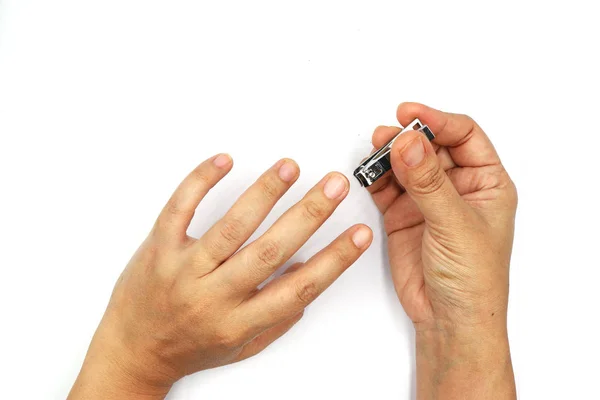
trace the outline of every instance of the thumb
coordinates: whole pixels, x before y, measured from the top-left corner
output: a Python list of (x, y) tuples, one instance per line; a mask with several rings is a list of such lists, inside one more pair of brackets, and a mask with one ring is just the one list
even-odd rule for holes
[(391, 162), (394, 173), (399, 182), (414, 201), (425, 217), (426, 222), (438, 225), (447, 225), (450, 221), (458, 218), (466, 212), (467, 207), (447, 175), (441, 166), (436, 153), (431, 144), (421, 132), (411, 131), (402, 135), (394, 142), (391, 152)]

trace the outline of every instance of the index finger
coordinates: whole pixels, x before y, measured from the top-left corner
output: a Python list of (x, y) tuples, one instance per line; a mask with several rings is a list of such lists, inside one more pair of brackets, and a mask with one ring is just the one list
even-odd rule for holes
[(271, 282), (239, 306), (245, 325), (254, 326), (259, 330), (268, 329), (290, 318), (303, 310), (340, 277), (340, 275), (356, 261), (370, 245), (373, 237), (372, 231), (367, 226), (359, 225), (347, 230), (329, 245), (303, 264), (298, 266), (294, 270)]
[(401, 103), (397, 110), (398, 121), (404, 126), (409, 125), (415, 118), (419, 118), (423, 124), (427, 124), (436, 136), (435, 143), (447, 147), (452, 158), (457, 165), (464, 167), (479, 167), (500, 164), (500, 159), (494, 147), (488, 137), (474, 120), (466, 115), (443, 112), (418, 103)]

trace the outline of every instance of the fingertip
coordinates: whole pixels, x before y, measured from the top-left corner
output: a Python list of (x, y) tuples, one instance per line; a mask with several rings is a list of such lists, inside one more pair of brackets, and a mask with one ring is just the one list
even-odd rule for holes
[(423, 104), (414, 102), (404, 102), (399, 105), (397, 109), (397, 118), (402, 126), (406, 126), (410, 124), (415, 118), (419, 118), (425, 122), (426, 124), (429, 118), (427, 113), (433, 109)]
[(397, 114), (398, 116), (406, 114), (408, 112), (419, 108), (420, 104), (415, 102), (403, 102), (398, 105), (397, 110)]
[(377, 149), (382, 147), (401, 131), (401, 128), (392, 126), (378, 126), (374, 131), (372, 138), (372, 143), (376, 150)]
[(426, 150), (422, 138), (416, 137), (413, 139), (400, 150), (400, 157), (402, 161), (406, 167), (411, 168), (416, 167), (420, 165), (424, 162), (426, 155)]
[(324, 193), (326, 197), (332, 200), (342, 200), (347, 195), (350, 186), (348, 178), (343, 174), (339, 172), (331, 172), (326, 178), (323, 188)]
[(399, 115), (403, 115), (410, 112), (417, 112), (423, 109), (428, 107), (421, 103), (415, 102), (403, 102), (398, 105), (397, 110), (397, 114)]
[(294, 181), (299, 177), (300, 171), (298, 164), (293, 160), (288, 158), (284, 158), (277, 163), (279, 177), (285, 182), (290, 183)]
[(389, 131), (392, 127), (384, 125), (379, 125), (374, 129), (372, 137), (372, 142), (383, 134), (384, 134)]
[(351, 237), (353, 243), (358, 249), (363, 250), (369, 247), (372, 241), (373, 237), (373, 233), (371, 229), (367, 226), (363, 224), (359, 224), (359, 225), (355, 227)]
[(213, 157), (213, 164), (218, 168), (222, 169), (226, 169), (231, 167), (233, 163), (233, 159), (232, 158), (229, 154), (225, 153), (221, 153), (214, 156)]
[(348, 183), (348, 179), (344, 173), (337, 171), (333, 171), (330, 173), (330, 177), (339, 177)]
[(400, 155), (406, 147), (416, 139), (420, 139), (424, 136), (422, 132), (416, 131), (407, 131), (397, 138), (392, 145), (391, 153), (392, 157), (392, 162), (395, 155)]
[(427, 146), (431, 147), (431, 145), (421, 132), (415, 131), (409, 131), (400, 136), (393, 144), (391, 152), (391, 164), (394, 175), (401, 185), (406, 185), (406, 177), (410, 170), (416, 169), (424, 163), (427, 159), (430, 151)]

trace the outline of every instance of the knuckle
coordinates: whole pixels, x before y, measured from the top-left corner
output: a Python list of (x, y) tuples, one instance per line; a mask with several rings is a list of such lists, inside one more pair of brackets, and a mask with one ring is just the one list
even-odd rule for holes
[(418, 176), (414, 178), (412, 183), (413, 189), (420, 193), (427, 194), (436, 192), (440, 190), (444, 183), (445, 179), (444, 172), (440, 168), (439, 164), (432, 165), (425, 166), (423, 170)]
[(326, 210), (320, 205), (316, 202), (311, 200), (306, 200), (308, 201), (303, 202), (302, 209), (302, 213), (305, 218), (309, 220), (319, 220), (323, 219), (326, 215)]
[(472, 131), (476, 125), (476, 121), (470, 116), (466, 114), (460, 113), (459, 114), (455, 114), (457, 118), (457, 120), (461, 122), (463, 126), (465, 126), (470, 129), (468, 131)]
[(305, 306), (312, 302), (319, 294), (319, 291), (316, 284), (311, 281), (300, 281), (295, 284), (294, 288), (294, 292), (297, 299), (299, 303), (303, 306)]
[(195, 181), (197, 181), (198, 184), (210, 186), (212, 181), (211, 177), (207, 174), (204, 168), (197, 168), (192, 172), (192, 176)]
[(171, 216), (178, 216), (186, 214), (188, 211), (182, 207), (181, 206), (179, 202), (175, 199), (170, 199), (167, 203), (165, 207), (166, 213)]
[(378, 134), (379, 132), (388, 131), (390, 130), (390, 126), (380, 125), (374, 129), (374, 134)]
[(236, 217), (232, 217), (224, 220), (222, 226), (220, 230), (220, 234), (223, 240), (228, 243), (238, 243), (243, 240), (244, 232), (244, 223), (240, 218)]
[(352, 253), (345, 248), (339, 247), (335, 247), (337, 248), (332, 249), (333, 256), (336, 262), (342, 265), (346, 265), (352, 263), (352, 262), (354, 258)]
[(470, 116), (465, 114), (460, 114), (465, 121), (466, 124), (467, 132), (465, 136), (462, 140), (462, 142), (466, 142), (467, 141), (472, 137), (475, 130), (478, 126), (476, 121)]
[(279, 187), (277, 182), (271, 177), (263, 177), (259, 182), (259, 186), (264, 196), (269, 200), (273, 200), (278, 198), (280, 193)]
[(280, 245), (276, 242), (271, 240), (261, 243), (258, 249), (257, 258), (260, 263), (269, 267), (274, 267), (280, 264), (283, 258), (283, 252)]
[(471, 123), (472, 122), (474, 123), (475, 122), (473, 118), (467, 114), (466, 114), (462, 113), (464, 114), (459, 114), (462, 118)]
[(518, 204), (518, 193), (517, 188), (514, 182), (511, 178), (506, 170), (503, 168), (499, 171), (498, 186), (502, 188), (505, 193), (507, 204), (510, 208), (516, 208)]
[(217, 330), (215, 341), (219, 347), (227, 349), (235, 349), (241, 347), (244, 343), (244, 339), (243, 335), (232, 329), (224, 329)]
[(188, 210), (182, 207), (177, 200), (172, 198), (167, 202), (162, 211), (156, 220), (154, 225), (152, 229), (152, 235), (157, 236), (161, 235), (164, 231), (168, 230), (180, 217), (186, 216), (195, 211), (191, 210)]

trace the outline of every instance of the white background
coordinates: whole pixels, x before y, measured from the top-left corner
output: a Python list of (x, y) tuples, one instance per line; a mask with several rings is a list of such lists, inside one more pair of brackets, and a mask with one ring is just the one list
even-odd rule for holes
[[(599, 123), (600, 119), (597, 2), (589, 1), (317, 1), (0, 0), (0, 267), (0, 351), (2, 399), (63, 399), (73, 382), (115, 281), (177, 183), (198, 163), (217, 152), (229, 152), (236, 162), (233, 172), (202, 204), (190, 232), (197, 236), (221, 215), (248, 184), (280, 157), (293, 157), (302, 168), (302, 177), (262, 227), (261, 231), (330, 169), (349, 174), (370, 148), (370, 136), (375, 125), (395, 123), (395, 106), (402, 101), (420, 101), (439, 108), (472, 115), (490, 135), (518, 187), (520, 198), (511, 280), (510, 336), (520, 398), (529, 399), (598, 399), (599, 316)], [(380, 217), (365, 192), (353, 179), (351, 193), (333, 217), (294, 258), (304, 260), (348, 226), (361, 221), (373, 227), (376, 237), (372, 247), (336, 284), (308, 309), (304, 319), (287, 335), (262, 354), (241, 364), (204, 372), (183, 379), (172, 391), (170, 399), (407, 399), (414, 395), (412, 328), (396, 298), (388, 274)]]

